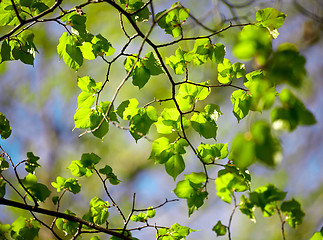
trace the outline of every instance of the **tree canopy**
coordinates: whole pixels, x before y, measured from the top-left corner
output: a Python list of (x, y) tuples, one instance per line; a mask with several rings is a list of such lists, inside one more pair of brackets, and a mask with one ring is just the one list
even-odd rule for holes
[[(275, 42), (288, 15), (275, 6), (260, 7), (257, 1), (236, 4), (225, 0), (218, 1), (215, 9), (208, 3), (194, 4), (181, 2), (130, 0), (91, 0), (82, 2), (57, 0), (1, 0), (0, 5), (0, 67), (5, 82), (11, 68), (21, 77), (11, 79), (15, 91), (6, 91), (10, 99), (0, 112), (0, 204), (14, 213), (14, 220), (10, 223), (0, 218), (0, 238), (7, 239), (111, 239), (149, 239), (168, 240), (192, 239), (200, 230), (176, 220), (172, 214), (181, 211), (178, 202), (185, 202), (185, 218), (192, 218), (201, 211), (208, 212), (218, 200), (232, 209), (221, 218), (205, 217), (204, 221), (213, 222), (207, 240), (222, 236), (234, 240), (233, 219), (239, 214), (257, 224), (259, 233), (266, 227), (258, 218), (277, 216), (276, 231), (280, 239), (289, 239), (285, 226), (295, 229), (303, 224), (305, 213), (301, 200), (276, 183), (268, 182), (260, 184), (253, 178), (257, 167), (278, 172), (284, 159), (281, 135), (291, 133), (303, 126), (315, 125), (318, 120), (303, 101), (300, 91), (308, 86), (306, 59), (295, 44), (286, 42)], [(29, 140), (23, 143), (27, 150), (22, 161), (7, 143), (16, 128), (23, 128), (26, 136), (39, 144), (38, 150)], [(157, 188), (150, 186), (141, 187), (139, 171), (147, 169), (165, 169), (155, 175), (167, 176), (168, 180)], [(19, 126), (13, 126), (9, 111), (21, 111), (16, 102), (24, 102), (36, 119), (20, 116)], [(143, 188), (152, 194), (167, 188), (168, 193), (156, 202), (144, 199), (132, 189), (132, 182), (136, 189)], [(30, 134), (30, 128), (39, 127), (38, 117), (46, 123), (41, 130), (46, 139)], [(323, 239), (323, 229), (306, 233), (312, 240)], [(159, 224), (159, 215), (167, 214), (167, 225)], [(37, 152), (45, 149), (50, 152), (45, 161)], [(197, 15), (202, 9), (208, 13), (203, 16)], [(140, 232), (148, 232), (142, 238)], [(60, 93), (54, 92), (58, 86)]]

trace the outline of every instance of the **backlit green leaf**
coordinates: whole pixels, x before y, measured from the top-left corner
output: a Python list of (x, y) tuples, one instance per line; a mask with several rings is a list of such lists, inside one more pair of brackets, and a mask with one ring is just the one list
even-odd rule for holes
[[(286, 15), (277, 10), (273, 8), (264, 8), (266, 9), (261, 9), (257, 11), (256, 16), (256, 20), (263, 26), (267, 28), (271, 31), (274, 31), (282, 26), (286, 17)], [(275, 38), (279, 35), (276, 33), (274, 38)]]
[(256, 222), (256, 219), (254, 215), (255, 206), (254, 205), (246, 196), (242, 195), (239, 204), (239, 210), (248, 217), (251, 221)]
[(40, 159), (38, 156), (33, 156), (35, 155), (31, 152), (27, 152), (27, 158), (28, 158), (25, 163), (25, 170), (30, 173), (34, 173), (35, 169), (41, 166), (36, 162)]
[(231, 202), (232, 196), (234, 192), (242, 192), (248, 190), (248, 186), (243, 178), (239, 176), (229, 172), (226, 173), (218, 176), (215, 181), (217, 193), (217, 195), (221, 200), (230, 204)]
[(282, 201), (284, 200), (286, 196), (286, 192), (281, 191), (272, 184), (267, 184), (267, 185), (256, 188), (254, 191), (249, 194), (249, 198), (251, 203), (256, 206), (261, 208), (262, 211), (265, 217), (271, 216), (274, 214), (276, 206), (277, 206), (277, 201)]
[(11, 135), (12, 129), (10, 125), (10, 123), (9, 121), (6, 117), (1, 111), (0, 114), (0, 134), (2, 139), (6, 139)]
[[(6, 192), (6, 182), (2, 179), (4, 178), (0, 178), (0, 198), (3, 198), (5, 196)], [(0, 233), (1, 235), (1, 230)]]
[(182, 111), (185, 111), (191, 109), (198, 100), (203, 100), (210, 94), (211, 90), (207, 87), (208, 84), (209, 83), (206, 82), (198, 84), (202, 86), (194, 85), (194, 83), (184, 83), (180, 85), (176, 99)]
[(242, 119), (246, 117), (249, 111), (251, 102), (251, 98), (248, 93), (243, 91), (244, 90), (239, 89), (239, 90), (234, 91), (231, 96), (231, 101), (233, 105), (233, 113), (239, 122)]
[(228, 153), (228, 148), (227, 144), (219, 143), (212, 145), (201, 143), (197, 148), (197, 152), (198, 156), (202, 159), (203, 162), (208, 163), (212, 163), (217, 160), (219, 159), (223, 159), (227, 157), (229, 152)]
[(23, 216), (19, 216), (11, 225), (11, 229), (10, 236), (14, 239), (20, 239), (18, 240), (27, 239), (34, 239), (38, 238), (38, 234), (41, 227), (41, 224), (35, 219), (34, 218), (30, 219), (24, 218)]
[(77, 36), (73, 35), (68, 35), (68, 33), (64, 32), (62, 36), (60, 38), (59, 43), (57, 47), (57, 50), (59, 55), (59, 59), (63, 58), (63, 59), (67, 66), (77, 71), (79, 68), (83, 63), (83, 56), (81, 51), (79, 47), (77, 47), (81, 45), (78, 41)]
[(217, 238), (218, 236), (222, 236), (226, 235), (227, 229), (227, 227), (221, 223), (221, 221), (219, 220), (216, 225), (212, 228), (212, 232), (213, 231), (217, 234)]
[(242, 59), (249, 60), (254, 57), (256, 57), (257, 63), (261, 65), (264, 65), (272, 51), (271, 37), (267, 29), (263, 27), (252, 25), (248, 25), (250, 26), (245, 26), (239, 34), (238, 40), (233, 49), (233, 53), (237, 58)]
[[(74, 235), (77, 231), (79, 224), (76, 222), (70, 221), (62, 218), (58, 218), (55, 223), (58, 229), (62, 230), (65, 234), (65, 235), (69, 234), (70, 235)], [(66, 211), (65, 209), (65, 213), (71, 215), (75, 216), (76, 214), (67, 209)]]
[(204, 189), (204, 184), (206, 180), (206, 177), (204, 173), (196, 173), (192, 173), (187, 175), (185, 175), (185, 180), (178, 182), (175, 189), (173, 190), (177, 197), (187, 199), (187, 204), (189, 211), (189, 215), (190, 215), (204, 204), (204, 201), (208, 194)]
[(102, 174), (104, 174), (111, 184), (116, 185), (117, 185), (121, 182), (113, 172), (112, 168), (108, 165), (104, 166), (106, 167), (100, 169), (99, 172)]
[(97, 197), (95, 197), (91, 199), (90, 204), (90, 212), (93, 219), (93, 222), (98, 225), (105, 223), (108, 218), (109, 214), (108, 210), (109, 204), (107, 201), (103, 201), (103, 200)]
[(49, 190), (46, 185), (40, 183), (39, 184), (36, 176), (30, 173), (23, 179), (21, 179), (21, 182), (24, 186), (35, 199), (39, 201), (44, 202), (51, 193)]
[(181, 35), (182, 29), (181, 25), (185, 22), (189, 15), (189, 10), (180, 6), (179, 5), (176, 9), (175, 7), (180, 4), (177, 2), (172, 5), (172, 10), (166, 13), (167, 9), (157, 14), (156, 17), (158, 25), (163, 29), (164, 29), (167, 34), (170, 34), (175, 38)]
[(174, 154), (169, 158), (165, 164), (165, 168), (167, 173), (171, 176), (173, 177), (174, 181), (175, 181), (177, 176), (184, 171), (185, 167), (185, 163), (183, 157), (179, 154)]
[(300, 203), (294, 199), (291, 200), (283, 202), (281, 206), (281, 210), (284, 215), (286, 216), (286, 220), (289, 225), (293, 228), (295, 228), (302, 223), (305, 213), (302, 211)]

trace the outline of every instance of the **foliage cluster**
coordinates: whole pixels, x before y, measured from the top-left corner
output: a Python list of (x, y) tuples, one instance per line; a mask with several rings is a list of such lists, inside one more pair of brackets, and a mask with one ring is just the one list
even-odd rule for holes
[[(105, 81), (99, 82), (89, 76), (78, 77), (77, 84), (80, 90), (77, 100), (78, 106), (74, 115), (75, 129), (85, 129), (80, 135), (91, 134), (101, 139), (107, 135), (111, 125), (129, 132), (136, 142), (143, 139), (153, 142), (149, 160), (165, 166), (166, 173), (178, 182), (173, 192), (180, 199), (186, 199), (189, 217), (208, 201), (209, 189), (215, 188), (217, 197), (229, 204), (233, 204), (233, 210), (227, 225), (217, 220), (212, 230), (219, 236), (227, 235), (231, 240), (231, 221), (237, 208), (252, 221), (256, 221), (254, 211), (258, 207), (266, 218), (278, 213), (281, 222), (282, 236), (285, 240), (284, 227), (286, 223), (294, 229), (301, 224), (305, 214), (296, 198), (286, 199), (286, 192), (269, 183), (251, 190), (252, 177), (247, 168), (258, 162), (274, 168), (281, 160), (282, 148), (276, 131), (291, 132), (301, 125), (311, 125), (316, 123), (315, 117), (295, 94), (292, 89), (301, 88), (305, 73), (305, 59), (292, 44), (286, 43), (280, 45), (275, 51), (272, 47), (272, 41), (279, 36), (278, 29), (283, 25), (286, 15), (273, 8), (257, 10), (254, 22), (228, 25), (220, 29), (211, 29), (200, 22), (178, 1), (164, 11), (155, 14), (153, 1), (131, 0), (109, 0), (87, 1), (70, 9), (63, 9), (62, 0), (51, 1), (33, 0), (2, 0), (0, 7), (0, 27), (12, 26), (0, 39), (2, 41), (0, 55), (1, 62), (20, 60), (23, 64), (34, 65), (37, 49), (34, 41), (37, 37), (32, 30), (33, 25), (49, 22), (56, 22), (64, 27), (65, 31), (58, 40), (57, 53), (67, 66), (78, 72), (84, 62), (98, 58), (107, 64), (107, 76)], [(110, 239), (136, 239), (134, 232), (146, 228), (155, 228), (157, 240), (175, 240), (184, 239), (197, 230), (175, 223), (169, 227), (149, 223), (155, 216), (155, 210), (174, 200), (167, 200), (159, 206), (137, 209), (134, 196), (131, 211), (126, 215), (109, 191), (110, 185), (117, 185), (121, 182), (109, 165), (99, 166), (101, 158), (94, 153), (83, 153), (79, 160), (71, 161), (68, 168), (73, 177), (69, 178), (58, 176), (51, 184), (56, 190), (56, 194), (50, 191), (49, 187), (39, 182), (36, 174), (41, 168), (38, 157), (31, 152), (27, 152), (27, 159), (15, 164), (7, 152), (0, 146), (1, 151), (0, 204), (24, 209), (32, 214), (31, 218), (20, 216), (11, 224), (1, 224), (0, 233), (1, 238), (26, 239), (36, 239), (41, 227), (48, 228), (57, 239), (69, 238), (74, 239), (89, 233), (93, 235), (91, 240), (100, 239), (98, 232), (111, 235)], [(232, 88), (231, 100), (234, 114), (238, 122), (247, 117), (251, 111), (270, 112), (270, 120), (255, 121), (248, 132), (238, 133), (230, 143), (217, 143), (218, 118), (223, 116), (219, 106), (207, 99), (215, 88)], [(86, 18), (93, 18), (84, 12), (94, 4), (108, 5), (120, 14), (121, 30), (128, 40), (118, 52), (103, 34), (92, 34), (87, 29)], [(82, 189), (78, 179), (92, 177), (96, 176), (101, 183), (108, 201), (94, 195), (84, 216), (78, 216), (70, 209), (61, 212), (60, 204), (65, 194), (78, 194)], [(147, 103), (140, 103), (137, 98), (122, 99), (119, 105), (114, 105), (120, 89), (131, 80), (134, 87), (141, 89), (154, 77), (169, 83), (168, 98), (154, 99)], [(235, 57), (242, 60), (256, 62), (258, 69), (247, 72), (244, 62), (230, 62), (226, 55), (226, 47), (221, 43), (215, 42), (216, 36), (229, 29), (242, 27), (232, 51)], [(102, 99), (102, 90), (109, 85), (111, 68), (119, 61), (123, 61), (125, 75), (109, 101)], [(217, 72), (217, 80), (194, 81), (189, 77), (191, 70), (210, 63)], [(185, 23), (193, 20), (199, 27), (207, 30), (208, 34), (197, 36), (186, 35)], [(8, 139), (12, 131), (9, 121), (4, 114), (0, 112), (0, 134), (2, 139)], [(152, 30), (159, 27), (174, 40), (159, 45), (151, 36)], [(110, 208), (116, 209), (124, 225), (116, 229), (109, 228)], [(188, 161), (200, 161), (201, 171), (186, 173), (183, 180), (178, 180), (185, 169)], [(128, 46), (137, 38), (142, 38), (138, 52), (128, 53)], [(14, 191), (23, 203), (5, 198), (8, 187)], [(175, 46), (177, 48), (172, 56), (163, 56), (161, 49)], [(154, 125), (159, 136), (152, 141), (147, 135)], [(14, 173), (19, 187), (5, 176), (9, 170)], [(44, 221), (35, 213), (41, 213), (52, 217), (51, 224)], [(54, 210), (42, 208), (41, 204), (50, 200)], [(134, 29), (135, 33), (131, 37), (125, 29), (126, 25)], [(322, 231), (314, 234), (312, 239), (323, 239)], [(194, 154), (195, 160), (184, 159), (187, 152)], [(192, 138), (201, 137), (199, 146), (194, 146)], [(220, 168), (216, 176), (210, 176), (210, 169)], [(23, 171), (17, 169), (25, 165), (25, 176), (21, 177)], [(135, 222), (142, 224), (137, 227), (128, 227)], [(143, 55), (144, 45), (151, 49)], [(182, 46), (183, 42), (195, 43)]]

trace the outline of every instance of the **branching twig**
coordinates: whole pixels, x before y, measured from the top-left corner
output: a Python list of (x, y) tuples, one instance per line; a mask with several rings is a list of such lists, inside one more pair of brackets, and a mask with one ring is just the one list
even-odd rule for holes
[(109, 234), (113, 236), (115, 236), (125, 240), (130, 240), (130, 238), (123, 235), (118, 232), (108, 229), (99, 226), (91, 222), (89, 222), (75, 216), (63, 213), (37, 207), (32, 206), (27, 204), (21, 203), (3, 198), (0, 198), (0, 205), (5, 205), (13, 207), (39, 213), (50, 216), (62, 218), (67, 220), (76, 222), (80, 223), (89, 227), (100, 231), (101, 232)]
[(284, 226), (286, 222), (283, 218), (280, 210), (278, 206), (276, 206), (276, 209), (281, 222), (281, 226), (282, 238), (284, 240), (286, 239), (285, 235), (285, 231)]

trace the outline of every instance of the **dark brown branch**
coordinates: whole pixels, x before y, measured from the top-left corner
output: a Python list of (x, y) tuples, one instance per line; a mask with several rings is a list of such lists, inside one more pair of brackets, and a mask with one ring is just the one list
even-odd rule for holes
[(166, 204), (170, 202), (180, 201), (178, 200), (180, 199), (174, 199), (170, 200), (166, 199), (165, 201), (157, 206), (153, 207), (148, 209), (149, 208), (143, 209), (134, 209), (132, 210), (138, 212), (147, 211), (153, 209), (157, 209), (162, 207)]
[(170, 42), (163, 44), (156, 45), (157, 48), (165, 47), (176, 44), (177, 43), (183, 41), (194, 40), (206, 38), (210, 38), (211, 37), (227, 30), (234, 27), (241, 27), (249, 25), (253, 25), (255, 23), (251, 23), (239, 24), (233, 25), (231, 22), (228, 26), (221, 29), (208, 35), (196, 37), (192, 37), (180, 38), (171, 42)]
[(0, 37), (0, 41), (1, 41), (7, 38), (12, 35), (24, 25), (28, 23), (29, 23), (33, 22), (46, 15), (54, 11), (61, 4), (63, 0), (57, 0), (51, 7), (39, 14), (29, 19), (27, 19), (22, 22), (11, 30), (11, 31), (4, 35)]
[(229, 220), (228, 227), (227, 225), (228, 232), (228, 236), (229, 240), (231, 240), (231, 225), (234, 213), (235, 213), (235, 211), (239, 205), (237, 205), (237, 201), (235, 196), (233, 192), (232, 194), (234, 202), (234, 207), (231, 213)]
[(123, 213), (117, 204), (114, 200), (109, 192), (106, 184), (106, 180), (104, 180), (100, 174), (97, 170), (98, 169), (94, 169), (94, 171), (95, 171), (97, 175), (100, 179), (103, 184), (103, 186), (107, 195), (111, 201), (114, 207), (116, 207), (116, 208), (121, 216), (124, 222), (126, 221), (126, 219)]
[(3, 198), (0, 198), (0, 205), (4, 205), (13, 207), (26, 210), (37, 213), (40, 213), (45, 215), (50, 216), (61, 218), (71, 221), (77, 222), (81, 224), (85, 225), (89, 227), (100, 231), (101, 232), (106, 233), (110, 235), (118, 237), (125, 240), (130, 240), (130, 238), (119, 233), (115, 231), (101, 227), (93, 223), (84, 220), (75, 216), (66, 214), (64, 213), (54, 211), (41, 208), (22, 203), (21, 203)]
[(11, 3), (12, 5), (17, 18), (18, 18), (19, 21), (22, 25), (24, 22), (24, 21), (21, 17), (18, 10), (16, 4), (15, 6), (14, 0), (11, 0)]
[(284, 221), (280, 210), (278, 206), (276, 206), (276, 209), (279, 216), (281, 222), (281, 226), (282, 238), (284, 240), (286, 239), (285, 235), (285, 231), (284, 226), (286, 222), (285, 219)]

